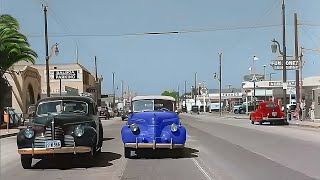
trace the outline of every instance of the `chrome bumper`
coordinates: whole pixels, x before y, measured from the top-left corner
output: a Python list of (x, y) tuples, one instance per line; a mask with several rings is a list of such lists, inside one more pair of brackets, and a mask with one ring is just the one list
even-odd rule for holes
[(156, 144), (152, 143), (137, 143), (139, 144), (133, 143), (125, 143), (124, 145), (125, 147), (136, 148), (136, 149), (140, 148), (144, 148), (161, 149), (168, 149), (179, 148), (183, 148), (184, 146), (184, 144), (176, 144), (160, 143)]
[(283, 120), (287, 120), (287, 118), (268, 118), (266, 119), (262, 119), (262, 121), (276, 121)]
[(63, 147), (54, 149), (38, 148), (28, 148), (18, 149), (18, 153), (21, 154), (27, 154), (31, 155), (40, 154), (53, 154), (70, 153), (76, 154), (79, 153), (86, 153), (91, 152), (91, 148), (89, 147), (83, 146), (80, 146), (76, 147)]
[(124, 146), (127, 147), (138, 149), (139, 148), (144, 148), (161, 149), (168, 149), (179, 148), (183, 148), (185, 144), (173, 144), (172, 139), (171, 137), (170, 142), (171, 143), (156, 143), (155, 139), (153, 142), (154, 143), (138, 143), (138, 138), (136, 138), (136, 142), (134, 143), (124, 143)]

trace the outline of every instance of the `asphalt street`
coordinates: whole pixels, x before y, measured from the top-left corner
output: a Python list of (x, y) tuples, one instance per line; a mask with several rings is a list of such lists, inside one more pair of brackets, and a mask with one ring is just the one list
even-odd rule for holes
[(212, 114), (195, 115), (181, 114), (182, 123), (187, 129), (187, 143), (182, 156), (177, 156), (169, 151), (151, 151), (138, 158), (128, 159), (123, 158), (123, 146), (121, 140), (120, 129), (126, 123), (118, 118), (103, 120), (104, 130), (104, 142), (102, 152), (91, 167), (84, 159), (77, 159), (70, 157), (60, 157), (59, 159), (39, 160), (33, 162), (33, 169), (25, 170), (21, 167), (19, 155), (16, 150), (16, 137), (4, 138), (0, 140), (1, 152), (1, 180), (58, 179), (74, 179), (79, 180), (96, 179), (151, 180), (187, 180), (244, 179), (248, 180), (267, 179), (288, 179), (292, 180), (315, 179), (320, 179), (320, 131), (316, 129), (291, 126), (251, 125), (249, 120), (229, 118), (221, 118)]

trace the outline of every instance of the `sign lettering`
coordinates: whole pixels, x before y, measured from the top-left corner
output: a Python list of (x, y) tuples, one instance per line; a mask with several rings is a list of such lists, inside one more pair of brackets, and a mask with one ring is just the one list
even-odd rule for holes
[[(286, 69), (289, 70), (295, 70), (299, 68), (299, 61), (297, 60), (286, 60)], [(270, 65), (272, 66), (274, 70), (283, 70), (283, 60), (273, 60)]]

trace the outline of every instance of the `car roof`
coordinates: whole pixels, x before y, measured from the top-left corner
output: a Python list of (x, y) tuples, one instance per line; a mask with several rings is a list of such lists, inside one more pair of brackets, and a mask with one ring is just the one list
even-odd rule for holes
[(37, 104), (40, 104), (38, 103), (48, 101), (63, 100), (70, 100), (83, 101), (87, 103), (95, 103), (95, 102), (92, 98), (83, 96), (56, 96), (54, 97), (48, 97), (40, 99)]
[(152, 95), (151, 95), (149, 96), (135, 96), (132, 100), (132, 101), (143, 100), (155, 100), (153, 99), (160, 100), (164, 100), (175, 101), (175, 99), (173, 97), (169, 96)]

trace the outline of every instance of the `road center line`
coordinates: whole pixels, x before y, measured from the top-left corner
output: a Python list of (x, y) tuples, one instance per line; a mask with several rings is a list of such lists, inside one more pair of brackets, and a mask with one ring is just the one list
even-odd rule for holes
[(196, 166), (200, 171), (206, 178), (208, 180), (212, 180), (212, 178), (210, 176), (204, 169), (200, 164), (194, 157), (192, 160)]

